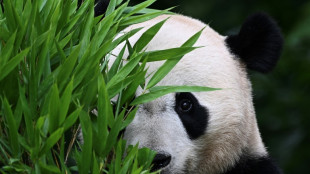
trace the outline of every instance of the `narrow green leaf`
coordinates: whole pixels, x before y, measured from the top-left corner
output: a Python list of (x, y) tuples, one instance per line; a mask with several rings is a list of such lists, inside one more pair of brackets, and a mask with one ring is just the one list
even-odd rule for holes
[(54, 84), (51, 89), (50, 96), (49, 94), (50, 99), (49, 104), (49, 132), (51, 133), (55, 130), (56, 130), (59, 124), (59, 116), (60, 102), (58, 89), (56, 84)]
[(117, 117), (112, 127), (111, 128), (111, 129), (107, 138), (107, 142), (103, 152), (103, 156), (105, 157), (111, 150), (114, 146), (117, 140), (118, 135), (120, 131), (121, 131), (123, 118), (124, 118), (125, 110), (123, 110)]
[(138, 75), (132, 75), (130, 76), (129, 76), (112, 86), (111, 85), (108, 89), (109, 98), (112, 98), (120, 92), (125, 88), (132, 82), (134, 81), (137, 76)]
[(118, 0), (110, 0), (109, 4), (106, 11), (106, 16), (110, 15), (115, 9), (116, 5), (116, 1)]
[(69, 115), (67, 119), (65, 120), (63, 125), (64, 129), (64, 131), (68, 130), (76, 121), (82, 109), (82, 107), (80, 107), (77, 109)]
[[(148, 58), (147, 62), (158, 61), (165, 60), (177, 58), (181, 56), (183, 56), (188, 53), (200, 47), (180, 47), (178, 48), (174, 48), (163, 50), (159, 50), (147, 52), (143, 53), (146, 55), (143, 57), (147, 57)], [(142, 59), (143, 61), (143, 58)]]
[(39, 156), (41, 156), (47, 153), (47, 151), (51, 149), (58, 141), (63, 135), (64, 129), (65, 128), (59, 128), (50, 135), (45, 142), (45, 143), (40, 151)]
[(91, 40), (92, 49), (98, 49), (100, 45), (101, 45), (104, 40), (106, 36), (110, 30), (111, 27), (114, 22), (114, 18), (116, 15), (116, 13), (112, 13), (111, 15), (105, 17), (102, 21), (97, 24), (98, 26), (98, 30), (93, 37), (92, 42)]
[(42, 163), (44, 162), (39, 161), (39, 166), (41, 167), (42, 173), (61, 173), (60, 169), (56, 166), (54, 165), (49, 165)]
[(134, 14), (138, 13), (142, 10), (154, 3), (156, 0), (148, 0), (146, 1), (145, 1), (132, 7), (131, 10), (124, 18), (126, 18)]
[(97, 105), (98, 111), (98, 132), (102, 137), (104, 143), (107, 137), (107, 126), (112, 127), (112, 126), (114, 123), (114, 116), (113, 111), (110, 100), (108, 91), (107, 90), (105, 82), (102, 76), (99, 76), (98, 83), (99, 87), (98, 106)]
[(124, 129), (125, 128), (131, 123), (135, 116), (138, 109), (138, 107), (134, 107), (136, 108), (132, 110), (128, 115), (124, 121), (123, 121), (121, 129)]
[(170, 93), (177, 92), (198, 92), (209, 91), (220, 90), (216, 88), (205, 87), (199, 86), (157, 86), (159, 87), (154, 87), (149, 93), (143, 94), (136, 98), (131, 104), (132, 105), (136, 105), (148, 102), (165, 95)]
[[(147, 89), (149, 89), (154, 86), (168, 74), (175, 66), (181, 59), (184, 56), (181, 56), (174, 59), (170, 59), (165, 62), (154, 74), (151, 78), (147, 85)], [(196, 42), (200, 36), (204, 28), (195, 34), (184, 43), (181, 47), (192, 47)]]
[(2, 69), (0, 69), (0, 81), (10, 73), (23, 59), (28, 53), (30, 49), (28, 48), (26, 48), (17, 55), (8, 61), (7, 64), (2, 67)]
[(91, 32), (94, 22), (93, 24), (94, 18), (94, 7), (93, 0), (89, 0), (92, 2), (89, 5), (89, 10), (86, 17), (86, 21), (85, 19), (83, 25), (82, 30), (80, 36), (81, 43), (81, 47), (80, 52), (82, 56), (88, 47), (90, 40), (91, 36)]
[(126, 47), (126, 45), (124, 45), (124, 46), (120, 52), (117, 57), (114, 61), (110, 69), (109, 70), (107, 76), (108, 74), (108, 79), (111, 79), (116, 73), (120, 66), (121, 61), (123, 57)]
[(146, 73), (148, 71), (141, 71), (143, 72), (139, 72), (136, 76), (135, 74), (135, 79), (133, 81), (124, 92), (122, 98), (121, 97), (122, 102), (121, 100), (121, 105), (123, 105), (125, 101), (131, 101), (131, 100), (135, 95), (135, 93), (137, 89), (139, 86), (140, 85), (144, 82)]
[(164, 20), (159, 22), (144, 32), (140, 38), (138, 39), (133, 48), (134, 51), (139, 52), (151, 41), (163, 25), (167, 20), (167, 19)]
[(121, 68), (119, 72), (108, 82), (107, 87), (108, 88), (109, 88), (115, 85), (119, 82), (123, 80), (138, 64), (142, 57), (142, 55), (138, 55), (133, 58), (131, 59), (130, 60), (125, 66)]
[(159, 16), (163, 14), (167, 13), (167, 11), (159, 11), (157, 12), (144, 14), (142, 15), (132, 16), (125, 19), (121, 21), (121, 24), (120, 24), (122, 28), (123, 29), (130, 25), (134, 24), (139, 23), (150, 20)]
[(73, 88), (73, 80), (71, 80), (65, 89), (62, 96), (60, 100), (61, 103), (59, 111), (59, 125), (61, 125), (64, 121), (66, 117), (71, 101), (71, 99)]
[(82, 147), (82, 153), (81, 160), (79, 166), (79, 172), (83, 174), (88, 174), (89, 172), (90, 167), (91, 163), (92, 155), (92, 143), (93, 145), (92, 136), (92, 129), (91, 127), (87, 127), (85, 132), (87, 133), (85, 135), (83, 132), (84, 142), (85, 142)]
[(16, 32), (14, 32), (5, 44), (4, 48), (2, 49), (0, 53), (1, 57), (0, 62), (0, 69), (5, 63), (6, 65), (6, 63), (11, 55), (12, 51), (14, 47), (14, 44), (16, 36)]
[(6, 120), (8, 128), (9, 134), (10, 145), (12, 149), (12, 154), (13, 152), (14, 157), (18, 157), (19, 152), (19, 148), (18, 135), (18, 127), (17, 129), (16, 124), (14, 116), (10, 106), (7, 99), (5, 97), (2, 101), (4, 112), (4, 113)]
[(99, 174), (100, 173), (100, 169), (98, 163), (98, 161), (97, 161), (95, 153), (93, 153), (93, 160), (92, 173), (98, 173)]
[(71, 53), (64, 63), (58, 68), (60, 69), (57, 78), (57, 80), (61, 88), (62, 88), (63, 85), (68, 81), (71, 74), (77, 61), (81, 45), (78, 45)]

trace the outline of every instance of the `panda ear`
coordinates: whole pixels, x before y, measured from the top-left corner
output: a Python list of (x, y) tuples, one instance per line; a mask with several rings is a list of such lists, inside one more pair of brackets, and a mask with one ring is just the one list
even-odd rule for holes
[(275, 66), (281, 54), (283, 43), (283, 38), (280, 30), (278, 26), (274, 20), (267, 15), (263, 13), (257, 13), (247, 18), (240, 31), (237, 35), (231, 35), (226, 38), (226, 42), (232, 53), (238, 56), (247, 66), (250, 69), (265, 73), (271, 71)]
[(94, 12), (95, 13), (95, 17), (99, 16), (105, 13), (108, 7), (110, 0), (99, 0), (97, 1), (96, 2)]

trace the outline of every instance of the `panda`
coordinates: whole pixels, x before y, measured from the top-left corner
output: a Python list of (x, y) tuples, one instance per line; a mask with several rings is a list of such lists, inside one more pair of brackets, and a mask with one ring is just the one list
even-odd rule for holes
[[(157, 34), (147, 46), (145, 51), (159, 50), (179, 47), (189, 38), (203, 28), (203, 32), (195, 45), (201, 47), (185, 55), (173, 69), (158, 85), (162, 86), (179, 85), (193, 85), (213, 87), (222, 89), (210, 92), (198, 92), (172, 93), (145, 104), (141, 104), (134, 119), (125, 130), (124, 137), (128, 144), (137, 144), (141, 147), (147, 147), (157, 152), (153, 162), (153, 171), (160, 170), (164, 174), (272, 174), (281, 174), (281, 171), (269, 156), (260, 134), (253, 105), (251, 82), (248, 77), (248, 69), (264, 73), (270, 72), (275, 66), (281, 54), (283, 39), (279, 28), (274, 20), (264, 13), (256, 13), (246, 19), (238, 34), (229, 36), (222, 36), (207, 25), (200, 21), (183, 15), (163, 15), (151, 20), (128, 27), (124, 32), (143, 27), (144, 29), (128, 40), (132, 45), (138, 40), (142, 33), (155, 24), (163, 20), (168, 19)], [(153, 62), (147, 64), (149, 73), (155, 72), (164, 62)], [(122, 46), (113, 51), (117, 56)], [(141, 95), (142, 89), (138, 89), (136, 96)]]

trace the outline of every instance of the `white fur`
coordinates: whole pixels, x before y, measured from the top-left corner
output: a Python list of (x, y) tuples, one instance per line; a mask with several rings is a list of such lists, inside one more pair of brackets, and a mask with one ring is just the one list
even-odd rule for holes
[[(142, 31), (138, 33), (129, 40), (133, 45), (145, 30), (155, 24), (169, 17), (159, 32), (147, 47), (147, 51), (172, 48), (181, 46), (184, 42), (201, 29), (205, 27), (204, 31), (195, 46), (204, 46), (195, 50), (186, 55), (177, 65), (158, 85), (198, 85), (219, 88), (223, 90), (208, 92), (193, 93), (203, 107), (208, 108), (210, 116), (207, 129), (204, 135), (195, 140), (190, 140), (177, 114), (174, 110), (174, 106), (175, 94), (169, 94), (149, 103), (140, 106), (136, 116), (133, 121), (126, 129), (124, 138), (131, 144), (139, 143), (140, 147), (148, 147), (159, 152), (166, 152), (172, 154), (172, 159), (170, 165), (163, 170), (164, 173), (202, 173), (215, 174), (220, 173), (233, 166), (245, 149), (248, 155), (259, 156), (263, 156), (267, 154), (258, 129), (252, 99), (251, 85), (248, 78), (243, 64), (238, 61), (235, 56), (230, 53), (225, 43), (225, 37), (220, 35), (208, 26), (200, 21), (187, 17), (179, 15), (164, 15), (140, 24), (134, 25), (126, 29), (125, 32), (139, 27), (145, 27)], [(155, 71), (164, 62), (155, 62), (153, 63), (148, 63), (149, 73)], [(120, 45), (113, 53), (117, 55), (123, 45)], [(138, 91), (138, 96), (141, 92), (142, 91)]]

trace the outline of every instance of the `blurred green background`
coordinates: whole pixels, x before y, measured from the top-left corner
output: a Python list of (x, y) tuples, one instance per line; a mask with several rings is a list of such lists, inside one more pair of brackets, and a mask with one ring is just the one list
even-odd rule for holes
[[(278, 163), (283, 170), (285, 174), (308, 174), (310, 167), (310, 48), (310, 1), (304, 0), (236, 0), (232, 1), (222, 0), (159, 0), (151, 7), (159, 9), (165, 9), (174, 6), (178, 6), (172, 11), (197, 18), (208, 24), (222, 35), (226, 35), (237, 32), (247, 16), (255, 12), (262, 11), (271, 15), (278, 23), (282, 30), (285, 40), (284, 50), (280, 60), (277, 66), (273, 72), (266, 75), (252, 72), (250, 74), (254, 89), (253, 93), (259, 126), (262, 134), (263, 139), (271, 155)], [(132, 4), (142, 2), (137, 0), (132, 0)]]

